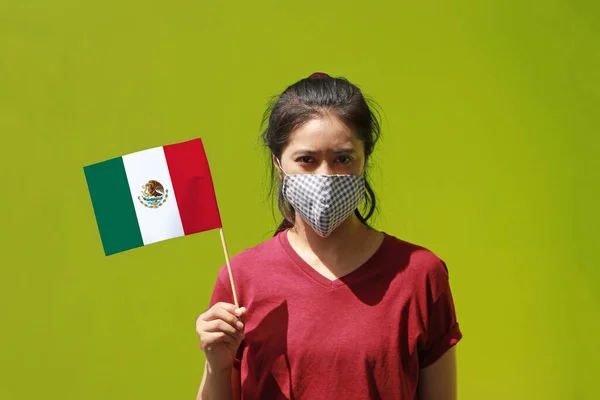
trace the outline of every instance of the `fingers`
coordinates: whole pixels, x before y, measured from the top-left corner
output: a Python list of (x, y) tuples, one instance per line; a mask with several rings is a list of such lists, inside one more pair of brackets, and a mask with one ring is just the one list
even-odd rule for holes
[(220, 319), (228, 323), (232, 326), (241, 329), (237, 323), (245, 316), (246, 310), (244, 307), (236, 308), (235, 305), (227, 303), (217, 303), (198, 318), (197, 322), (198, 324), (198, 320), (203, 321), (211, 321), (216, 319)]
[(241, 321), (244, 322), (247, 314), (247, 311), (245, 307), (240, 307), (240, 308), (235, 310), (234, 312), (236, 316), (238, 316)]
[(240, 321), (236, 321), (242, 326), (237, 326), (235, 327), (221, 319), (216, 319), (211, 321), (207, 321), (202, 325), (203, 331), (208, 332), (223, 332), (232, 336), (237, 337), (242, 334), (243, 325)]
[(240, 317), (244, 315), (246, 312), (246, 308), (244, 307), (237, 308), (234, 304), (219, 302), (209, 309), (208, 312), (221, 309), (226, 311), (236, 316), (236, 317)]
[(214, 305), (208, 310), (196, 319), (196, 329), (200, 339), (200, 347), (204, 350), (210, 350), (213, 346), (221, 344), (229, 344), (233, 346), (239, 346), (240, 341), (244, 338), (243, 330), (246, 311), (245, 307), (237, 308), (235, 305), (221, 302)]
[[(203, 343), (207, 334), (212, 333), (222, 333), (229, 336), (232, 340), (236, 341), (243, 338), (243, 330), (245, 326), (243, 320), (245, 319), (246, 311), (245, 307), (236, 308), (235, 305), (227, 303), (217, 303), (196, 319), (196, 329)], [(208, 337), (215, 337), (213, 334)]]
[(210, 350), (213, 346), (224, 343), (230, 344), (234, 346), (238, 344), (238, 338), (237, 340), (231, 336), (223, 332), (203, 332), (200, 338), (200, 348), (204, 350)]
[(209, 345), (214, 345), (218, 343), (229, 343), (234, 345), (238, 345), (244, 337), (243, 332), (235, 329), (225, 322), (221, 320), (212, 320), (214, 321), (205, 322), (202, 327), (198, 331), (201, 347)]

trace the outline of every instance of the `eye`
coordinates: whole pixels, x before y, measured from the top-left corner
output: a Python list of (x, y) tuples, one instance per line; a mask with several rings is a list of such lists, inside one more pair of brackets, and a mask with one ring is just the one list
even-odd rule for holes
[(336, 161), (343, 164), (346, 164), (352, 161), (352, 157), (348, 156), (339, 156)]
[(313, 162), (313, 158), (309, 156), (301, 156), (296, 159), (296, 162), (305, 163), (309, 163)]

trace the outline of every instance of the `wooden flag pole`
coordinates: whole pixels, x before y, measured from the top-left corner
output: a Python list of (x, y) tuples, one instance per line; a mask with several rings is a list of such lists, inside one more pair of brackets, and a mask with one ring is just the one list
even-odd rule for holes
[(228, 253), (225, 239), (223, 231), (223, 229), (221, 226), (220, 230), (220, 234), (225, 256), (227, 266), (233, 295), (235, 305), (239, 308), (239, 305), (236, 291), (231, 267)]

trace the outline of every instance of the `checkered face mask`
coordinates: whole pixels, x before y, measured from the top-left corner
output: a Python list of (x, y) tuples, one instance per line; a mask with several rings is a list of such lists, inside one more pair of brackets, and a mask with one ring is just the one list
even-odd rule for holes
[(327, 175), (305, 174), (289, 175), (285, 174), (282, 189), (283, 195), (287, 200), (301, 216), (314, 230), (320, 237), (326, 237), (349, 217), (363, 200), (365, 191), (365, 181), (363, 175)]

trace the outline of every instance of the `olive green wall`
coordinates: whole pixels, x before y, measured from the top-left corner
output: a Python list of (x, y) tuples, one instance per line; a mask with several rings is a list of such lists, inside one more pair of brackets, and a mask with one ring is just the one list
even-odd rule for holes
[(265, 157), (258, 141), (260, 119), (269, 97), (316, 70), (348, 77), (379, 103), (384, 113), (384, 135), (374, 159), (373, 180), (381, 202), (376, 227), (432, 249), (447, 261), (464, 339), (458, 347), (460, 399), (599, 399), (600, 275), (597, 254), (599, 217), (600, 14), (597, 1), (510, 1), (350, 2), (344, 1), (150, 2), (144, 1), (0, 0), (0, 120), (3, 190), (0, 293), (0, 399), (190, 399), (195, 396), (204, 363), (194, 330), (194, 318), (206, 308), (217, 271), (224, 261), (217, 230), (104, 257), (85, 181), (82, 166), (143, 149), (202, 136), (208, 153), (231, 255), (270, 237), (274, 223), (265, 195)]

